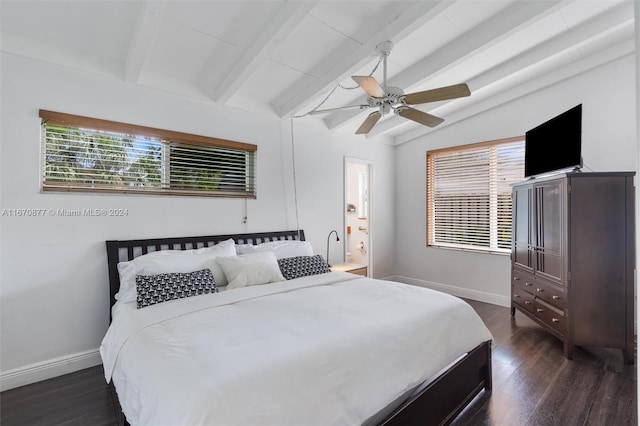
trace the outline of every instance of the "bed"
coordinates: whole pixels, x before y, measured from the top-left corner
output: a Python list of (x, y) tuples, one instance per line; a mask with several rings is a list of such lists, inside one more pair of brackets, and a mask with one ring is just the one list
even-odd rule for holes
[[(473, 309), (460, 299), (429, 289), (322, 269), (322, 258), (312, 253), (302, 230), (178, 238), (107, 241), (111, 322), (100, 348), (107, 381), (110, 385), (120, 424), (320, 425), (333, 424), (394, 425), (437, 425), (450, 423), (480, 392), (491, 393), (491, 335)], [(144, 291), (148, 279), (172, 277), (174, 258), (179, 258), (180, 266), (202, 256), (209, 257), (214, 250), (219, 250), (214, 267), (208, 259), (203, 288), (212, 280), (219, 284), (215, 291), (199, 293), (197, 297), (173, 296), (160, 303)], [(261, 279), (273, 272), (274, 257), (283, 276), (261, 285), (252, 285), (251, 279)], [(165, 269), (156, 275), (142, 275), (140, 263), (154, 257), (153, 264)], [(130, 288), (134, 273), (127, 270), (136, 265), (137, 298)], [(175, 272), (188, 276), (193, 266)]]

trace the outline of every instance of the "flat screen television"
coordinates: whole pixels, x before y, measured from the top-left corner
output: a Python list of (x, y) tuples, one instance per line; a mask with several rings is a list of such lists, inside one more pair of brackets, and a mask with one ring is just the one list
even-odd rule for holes
[(572, 168), (577, 169), (582, 167), (581, 145), (582, 123), (582, 103), (534, 128), (525, 133), (525, 177), (531, 177), (538, 175)]

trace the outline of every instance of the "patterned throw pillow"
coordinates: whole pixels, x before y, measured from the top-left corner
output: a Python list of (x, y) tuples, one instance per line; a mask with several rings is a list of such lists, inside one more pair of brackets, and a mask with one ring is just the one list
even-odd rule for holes
[(205, 294), (218, 292), (216, 287), (214, 278), (210, 269), (205, 269), (188, 273), (166, 273), (155, 275), (136, 275), (137, 305), (137, 309), (171, 300)]
[(331, 272), (324, 258), (320, 255), (314, 255), (312, 256), (300, 256), (278, 259), (278, 263), (283, 276), (288, 280), (301, 277), (326, 273)]

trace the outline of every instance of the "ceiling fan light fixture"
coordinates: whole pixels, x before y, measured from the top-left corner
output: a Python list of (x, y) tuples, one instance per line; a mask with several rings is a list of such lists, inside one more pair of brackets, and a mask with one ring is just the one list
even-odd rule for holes
[(435, 127), (444, 121), (443, 119), (408, 106), (413, 105), (446, 100), (469, 96), (471, 92), (465, 83), (459, 84), (418, 92), (405, 94), (401, 88), (391, 86), (387, 86), (387, 59), (394, 44), (390, 41), (383, 41), (376, 46), (376, 52), (380, 55), (383, 66), (383, 81), (382, 86), (373, 76), (352, 76), (352, 79), (368, 94), (367, 104), (358, 106), (357, 105), (312, 111), (316, 114), (360, 107), (362, 109), (377, 108), (377, 111), (371, 112), (357, 130), (355, 134), (365, 134), (369, 132), (382, 116), (386, 115), (393, 109), (394, 113), (404, 118), (429, 127)]

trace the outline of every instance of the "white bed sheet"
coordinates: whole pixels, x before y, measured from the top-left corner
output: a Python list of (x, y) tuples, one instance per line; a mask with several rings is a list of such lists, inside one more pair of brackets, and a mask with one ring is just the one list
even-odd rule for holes
[(132, 425), (359, 425), (407, 391), (431, 377), (460, 356), (492, 337), (482, 320), (466, 302), (447, 294), (415, 286), (361, 277), (343, 272), (333, 272), (298, 279), (172, 301), (141, 309), (130, 303), (119, 307), (100, 348), (107, 381), (114, 380), (124, 414)]

